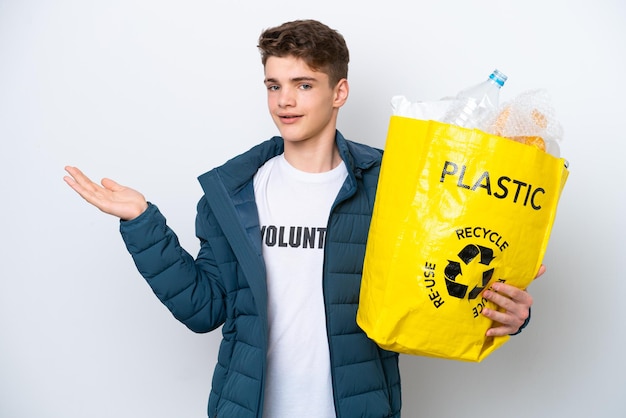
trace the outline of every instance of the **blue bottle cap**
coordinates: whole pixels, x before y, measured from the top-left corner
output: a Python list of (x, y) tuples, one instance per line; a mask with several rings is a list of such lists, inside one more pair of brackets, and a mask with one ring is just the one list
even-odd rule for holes
[(500, 71), (496, 69), (491, 73), (492, 74), (488, 77), (495, 82), (501, 87), (503, 86), (505, 82), (508, 78), (505, 74)]

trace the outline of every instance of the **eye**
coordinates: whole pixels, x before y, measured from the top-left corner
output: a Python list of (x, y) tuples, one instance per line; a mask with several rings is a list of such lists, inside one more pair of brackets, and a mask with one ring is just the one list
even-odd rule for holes
[(300, 89), (304, 90), (308, 90), (312, 88), (313, 86), (310, 84), (308, 84), (304, 83), (300, 85)]
[(279, 90), (279, 86), (275, 85), (267, 85), (268, 92), (269, 91), (275, 91)]

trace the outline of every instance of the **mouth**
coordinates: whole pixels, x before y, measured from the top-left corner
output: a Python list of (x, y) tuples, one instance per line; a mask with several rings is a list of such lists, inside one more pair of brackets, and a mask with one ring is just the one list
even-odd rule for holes
[(302, 117), (301, 115), (289, 114), (277, 114), (278, 117), (282, 122), (289, 123), (293, 122), (297, 120)]

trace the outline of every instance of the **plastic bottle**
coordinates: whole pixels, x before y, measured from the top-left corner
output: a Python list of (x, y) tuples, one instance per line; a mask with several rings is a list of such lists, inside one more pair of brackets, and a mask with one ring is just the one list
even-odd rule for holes
[(444, 117), (443, 122), (457, 125), (462, 127), (484, 129), (486, 125), (498, 109), (499, 103), (499, 94), (501, 89), (508, 77), (496, 68), (485, 81), (461, 91), (457, 95), (455, 103)]

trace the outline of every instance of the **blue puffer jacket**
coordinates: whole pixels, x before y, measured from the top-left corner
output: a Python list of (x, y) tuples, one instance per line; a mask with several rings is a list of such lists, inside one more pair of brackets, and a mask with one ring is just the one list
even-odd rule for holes
[[(262, 256), (260, 228), (254, 196), (252, 179), (257, 169), (269, 159), (283, 152), (282, 138), (274, 137), (221, 166), (202, 175), (199, 179), (205, 194), (198, 204), (196, 231), (202, 245), (196, 260), (181, 248), (174, 232), (166, 226), (165, 219), (153, 204), (137, 219), (121, 223), (121, 232), (127, 247), (140, 271), (158, 297), (178, 319), (195, 332), (207, 332), (222, 325), (223, 337), (213, 378), (208, 408), (209, 418), (260, 418), (262, 414), (268, 328), (265, 266)], [(335, 406), (338, 418), (380, 418), (400, 416), (400, 380), (397, 354), (383, 350), (368, 338), (355, 323), (364, 254), (382, 156), (381, 151), (345, 140), (337, 131), (336, 142), (349, 174), (336, 199), (328, 222), (323, 284)]]

